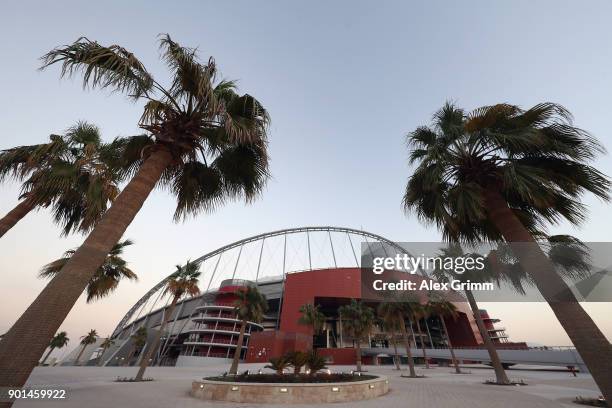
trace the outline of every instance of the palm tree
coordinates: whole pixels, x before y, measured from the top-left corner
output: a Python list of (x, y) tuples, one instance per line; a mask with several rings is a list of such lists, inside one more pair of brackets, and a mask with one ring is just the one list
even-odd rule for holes
[(127, 367), (130, 363), (130, 360), (137, 351), (141, 352), (146, 344), (148, 336), (147, 328), (141, 325), (130, 337), (132, 346), (128, 355), (126, 359), (125, 364)]
[(446, 240), (453, 242), (506, 241), (546, 300), (588, 367), (605, 398), (612, 401), (612, 382), (608, 362), (612, 360), (612, 348), (608, 340), (579, 303), (536, 242), (546, 225), (564, 220), (576, 226), (585, 219), (586, 206), (579, 201), (582, 195), (589, 192), (604, 200), (609, 200), (610, 179), (590, 164), (597, 155), (606, 151), (590, 134), (573, 126), (570, 113), (559, 104), (543, 103), (526, 110), (513, 105), (501, 104), (479, 108), (468, 114), (448, 102), (434, 117), (434, 128), (419, 127), (408, 138), (411, 148), (410, 161), (418, 164), (407, 184), (403, 202), (406, 210), (414, 210), (422, 220), (437, 224)]
[(160, 327), (153, 341), (146, 351), (140, 362), (140, 367), (135, 380), (142, 381), (144, 373), (159, 345), (161, 337), (165, 330), (166, 326), (171, 319), (176, 306), (179, 300), (185, 296), (195, 296), (201, 294), (197, 283), (201, 274), (199, 270), (201, 262), (197, 261), (188, 261), (184, 266), (176, 265), (176, 270), (167, 280), (165, 285), (164, 294), (168, 294), (173, 297), (171, 303), (165, 311)]
[(325, 324), (326, 318), (324, 314), (320, 310), (320, 306), (308, 303), (301, 306), (299, 310), (301, 314), (298, 320), (298, 324), (309, 326), (313, 329), (313, 334), (319, 334), (323, 329)]
[(82, 347), (78, 355), (75, 360), (75, 365), (79, 365), (80, 359), (84, 351), (88, 345), (93, 344), (97, 341), (98, 334), (97, 334), (96, 330), (92, 329), (87, 335), (83, 336), (81, 336), (81, 340), (80, 343)]
[(405, 323), (405, 321), (411, 314), (411, 303), (403, 301), (399, 299), (392, 299), (388, 301), (380, 303), (378, 307), (378, 313), (385, 322), (388, 322), (399, 328), (403, 338), (407, 356), (409, 369), (409, 376), (413, 378), (418, 377), (415, 371), (414, 358), (411, 351), (411, 346)]
[(282, 375), (284, 374), (284, 370), (292, 364), (287, 356), (279, 356), (281, 357), (271, 358), (269, 360), (269, 364), (265, 366), (264, 367), (264, 368), (268, 368), (273, 370), (275, 371), (277, 375)]
[(34, 209), (51, 207), (54, 217), (54, 221), (62, 227), (62, 236), (73, 232), (89, 232), (106, 210), (109, 203), (116, 198), (119, 192), (117, 184), (120, 180), (120, 174), (113, 170), (116, 147), (119, 141), (108, 144), (102, 143), (98, 126), (85, 122), (79, 122), (67, 130), (65, 135), (51, 135), (48, 143), (10, 148), (0, 152), (0, 181), (10, 178), (22, 182), (19, 204), (0, 220), (0, 238)]
[(103, 357), (108, 348), (114, 345), (115, 341), (109, 337), (107, 337), (101, 344), (102, 350), (99, 356), (98, 357), (98, 366), (102, 366), (104, 361)]
[[(117, 243), (109, 253), (104, 262), (98, 269), (88, 284), (86, 290), (88, 303), (107, 296), (115, 290), (122, 279), (138, 280), (137, 275), (127, 267), (127, 263), (121, 256), (127, 246), (134, 245), (131, 240), (127, 239)], [(76, 250), (69, 250), (64, 253), (63, 257), (52, 262), (44, 266), (38, 277), (53, 277), (59, 273), (62, 268), (74, 254)]]
[(238, 95), (233, 81), (216, 81), (217, 71), (213, 58), (204, 64), (199, 62), (195, 49), (182, 47), (166, 35), (160, 40), (163, 57), (171, 72), (170, 87), (162, 87), (133, 54), (118, 45), (104, 46), (85, 38), (78, 39), (75, 43), (52, 50), (43, 57), (43, 68), (62, 63), (62, 76), (83, 72), (84, 86), (125, 92), (133, 100), (147, 100), (139, 126), (148, 133), (121, 142), (121, 166), (132, 178), (77, 251), (11, 328), (0, 345), (0, 386), (23, 386), (48, 343), (108, 254), (124, 233), (155, 186), (166, 186), (177, 198), (175, 220), (217, 208), (229, 201), (243, 198), (250, 203), (262, 192), (268, 177), (267, 132), (269, 117), (262, 105), (251, 95)]
[[(401, 359), (399, 355), (397, 346), (396, 333), (399, 328), (398, 322), (397, 321), (398, 319), (391, 315), (384, 315), (382, 316), (379, 314), (379, 320), (377, 324), (383, 332), (387, 334), (390, 341), (392, 345), (394, 350), (393, 361), (396, 369), (401, 371)], [(380, 314), (380, 304), (379, 306), (379, 312)]]
[(456, 306), (441, 295), (434, 293), (430, 297), (427, 305), (432, 314), (438, 317), (444, 332), (444, 334), (451, 356), (452, 361), (455, 368), (455, 372), (458, 374), (462, 373), (460, 369), (448, 331), (445, 319), (450, 318), (454, 320), (458, 317), (458, 312)]
[(326, 359), (318, 354), (316, 350), (312, 350), (307, 353), (307, 357), (306, 366), (308, 370), (308, 376), (314, 376), (317, 372), (326, 368)]
[(302, 367), (306, 365), (308, 358), (309, 354), (305, 352), (299, 351), (290, 351), (286, 356), (289, 361), (290, 365), (294, 367), (294, 374), (300, 374)]
[(268, 303), (265, 295), (261, 294), (256, 286), (249, 286), (242, 288), (235, 292), (236, 299), (234, 303), (236, 318), (241, 321), (240, 330), (229, 374), (237, 375), (237, 373), (246, 327), (248, 322), (253, 322), (258, 323), (262, 321), (265, 313), (268, 308)]
[[(425, 368), (429, 369), (430, 368), (426, 350), (425, 342), (423, 338), (423, 334), (420, 323), (420, 319), (426, 319), (429, 317), (430, 311), (427, 305), (422, 305), (419, 301), (415, 300), (414, 302), (410, 302), (409, 308), (411, 312), (411, 319), (415, 321), (422, 351), (425, 364)], [(416, 339), (415, 344), (416, 346)]]
[(55, 335), (51, 341), (49, 345), (50, 348), (48, 352), (45, 356), (40, 365), (44, 365), (50, 355), (53, 351), (54, 349), (58, 348), (62, 348), (68, 344), (69, 340), (65, 331), (62, 331)]
[(341, 306), (338, 310), (341, 320), (342, 318), (343, 329), (353, 338), (356, 350), (356, 366), (358, 372), (362, 371), (361, 341), (370, 334), (373, 328), (375, 320), (375, 316), (372, 309), (361, 302), (358, 302), (354, 299), (352, 299), (350, 304)]
[[(495, 346), (492, 341), (488, 331), (484, 324), (480, 311), (475, 298), (471, 290), (466, 288), (465, 294), (471, 309), (479, 331), (491, 360), (491, 364), (495, 372), (497, 384), (509, 384), (510, 382), (504, 369)], [(437, 281), (443, 282), (453, 280), (457, 280), (463, 282), (487, 282), (495, 280), (496, 276), (491, 267), (485, 264), (485, 268), (480, 270), (476, 269), (470, 269), (460, 273), (450, 269), (437, 268), (433, 271), (433, 275)], [(467, 258), (469, 257), (476, 258), (478, 254), (465, 254), (460, 244), (449, 244), (446, 248), (442, 248), (438, 256), (444, 259), (449, 258)]]

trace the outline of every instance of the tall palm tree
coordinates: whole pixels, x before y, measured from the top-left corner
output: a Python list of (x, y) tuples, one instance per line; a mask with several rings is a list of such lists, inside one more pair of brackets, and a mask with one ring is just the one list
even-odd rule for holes
[(177, 197), (176, 220), (188, 215), (212, 210), (231, 200), (244, 199), (249, 203), (261, 193), (268, 178), (267, 131), (269, 118), (262, 105), (252, 95), (237, 95), (234, 81), (216, 81), (217, 71), (213, 58), (202, 64), (198, 59), (195, 49), (183, 47), (166, 35), (160, 41), (163, 57), (171, 72), (170, 85), (165, 87), (155, 80), (133, 53), (117, 45), (106, 46), (82, 37), (72, 44), (52, 50), (43, 57), (43, 68), (62, 63), (62, 76), (83, 72), (84, 86), (125, 92), (133, 100), (147, 100), (139, 125), (148, 134), (133, 137), (121, 143), (121, 165), (132, 178), (81, 246), (7, 333), (0, 345), (0, 386), (23, 386), (49, 341), (108, 254), (124, 233), (155, 186), (166, 186)]
[(402, 335), (407, 356), (409, 371), (409, 376), (414, 378), (417, 377), (409, 338), (405, 322), (410, 316), (412, 314), (411, 307), (411, 303), (403, 301), (399, 297), (385, 302), (380, 303), (378, 307), (378, 315), (386, 322), (398, 327)]
[(612, 360), (612, 345), (579, 303), (537, 244), (537, 238), (543, 234), (547, 225), (564, 220), (576, 226), (585, 219), (586, 207), (579, 200), (582, 195), (589, 192), (604, 200), (609, 200), (610, 179), (590, 164), (594, 158), (605, 150), (591, 135), (573, 125), (570, 113), (558, 104), (542, 103), (525, 110), (513, 105), (501, 104), (479, 108), (469, 114), (448, 102), (434, 117), (434, 127), (418, 127), (408, 138), (411, 148), (410, 161), (418, 164), (406, 187), (403, 204), (407, 210), (414, 210), (422, 220), (436, 224), (447, 240), (461, 242), (490, 241), (506, 241), (546, 300), (588, 367), (605, 398), (612, 401), (612, 378), (608, 362)]
[(54, 349), (58, 348), (62, 348), (68, 344), (69, 340), (65, 331), (62, 331), (55, 335), (51, 341), (49, 345), (49, 349), (50, 348), (48, 352), (45, 356), (40, 364), (40, 365), (44, 365), (46, 362), (51, 353), (52, 353)]
[[(115, 290), (122, 279), (138, 280), (137, 274), (127, 267), (127, 263), (122, 257), (125, 248), (134, 244), (131, 240), (127, 239), (117, 243), (109, 253), (104, 262), (98, 269), (88, 284), (86, 290), (88, 303), (107, 296)], [(39, 275), (41, 277), (53, 277), (58, 274), (63, 267), (74, 254), (76, 250), (69, 250), (64, 253), (63, 257), (52, 262), (44, 266)]]
[(164, 294), (168, 294), (173, 297), (171, 303), (165, 311), (160, 327), (153, 341), (146, 351), (143, 357), (140, 361), (140, 367), (135, 380), (142, 381), (144, 373), (159, 345), (161, 337), (165, 330), (166, 326), (171, 319), (178, 301), (185, 296), (195, 296), (200, 294), (198, 283), (201, 273), (199, 269), (201, 264), (199, 261), (188, 261), (184, 266), (176, 265), (176, 270), (167, 280), (165, 285)]
[(356, 350), (356, 366), (358, 372), (362, 371), (362, 364), (361, 341), (371, 333), (375, 322), (375, 315), (372, 309), (361, 302), (352, 299), (350, 304), (341, 306), (338, 311), (342, 320), (343, 328), (354, 341)]
[(102, 366), (104, 362), (103, 357), (106, 352), (108, 348), (112, 347), (115, 343), (115, 339), (114, 341), (109, 335), (101, 344), (102, 350), (99, 356), (98, 357), (98, 366)]
[(134, 354), (135, 354), (138, 350), (141, 354), (143, 349), (146, 344), (148, 336), (148, 332), (146, 327), (140, 326), (130, 337), (132, 346), (125, 361), (125, 365), (128, 366)]
[(298, 324), (308, 326), (312, 328), (314, 334), (319, 334), (323, 329), (325, 324), (326, 318), (324, 314), (320, 310), (320, 306), (308, 303), (301, 306), (299, 310), (301, 314), (298, 320)]
[[(387, 314), (380, 315), (380, 311), (379, 310), (378, 320), (377, 324), (383, 332), (387, 334), (388, 338), (391, 343), (394, 350), (393, 361), (396, 369), (401, 371), (401, 359), (398, 352), (396, 334), (399, 328), (397, 320), (394, 316)], [(380, 310), (380, 304), (379, 307)]]
[(441, 295), (434, 294), (429, 298), (428, 305), (429, 309), (433, 315), (437, 316), (442, 326), (453, 364), (457, 374), (461, 374), (461, 372), (448, 331), (445, 319), (450, 318), (454, 320), (458, 317), (458, 312), (456, 306)]
[[(411, 302), (409, 307), (411, 312), (411, 319), (415, 321), (417, 328), (417, 332), (419, 336), (420, 347), (422, 351), (425, 364), (425, 368), (429, 369), (430, 368), (424, 339), (423, 338), (424, 336), (421, 328), (420, 321), (422, 319), (428, 319), (430, 312), (428, 305), (422, 305), (418, 300), (414, 300), (416, 301)], [(415, 344), (416, 346), (416, 339)]]
[(265, 313), (268, 309), (268, 303), (265, 295), (261, 294), (256, 286), (248, 286), (245, 288), (241, 288), (235, 292), (236, 299), (234, 304), (236, 316), (241, 322), (239, 335), (234, 353), (233, 360), (228, 374), (236, 375), (238, 369), (246, 327), (248, 322), (253, 322), (258, 323), (262, 321)]
[(22, 185), (19, 204), (12, 210), (0, 219), (0, 238), (23, 218), (33, 210), (39, 208), (51, 208), (54, 216), (54, 221), (62, 227), (62, 236), (74, 232), (89, 232), (106, 210), (111, 201), (115, 199), (119, 193), (117, 185), (121, 175), (114, 170), (115, 151), (119, 141), (108, 144), (102, 143), (98, 126), (85, 122), (79, 122), (67, 130), (65, 135), (51, 135), (48, 143), (16, 147), (0, 151), (0, 182), (8, 178), (20, 181)]
[(80, 359), (84, 351), (88, 345), (93, 344), (97, 341), (98, 334), (97, 333), (95, 329), (91, 329), (86, 336), (81, 336), (81, 340), (80, 343), (82, 347), (78, 355), (75, 360), (75, 365), (79, 365)]

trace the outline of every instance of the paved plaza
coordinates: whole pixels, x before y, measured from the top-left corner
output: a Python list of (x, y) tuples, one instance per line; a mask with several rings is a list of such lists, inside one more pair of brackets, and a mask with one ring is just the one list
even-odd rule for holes
[[(476, 366), (466, 367), (468, 374), (454, 375), (451, 368), (439, 367), (428, 369), (418, 367), (418, 372), (427, 376), (419, 379), (402, 378), (399, 372), (388, 366), (367, 366), (368, 373), (381, 374), (389, 377), (390, 391), (387, 395), (371, 400), (354, 403), (329, 404), (335, 407), (385, 407), (480, 408), (511, 407), (515, 408), (580, 407), (571, 402), (576, 396), (595, 397), (599, 394), (590, 374), (578, 374), (577, 378), (566, 372), (512, 369), (508, 371), (509, 378), (526, 380), (529, 386), (496, 386), (482, 384), (486, 380), (494, 377), (491, 369)], [(147, 375), (155, 378), (154, 382), (132, 383), (115, 383), (116, 376), (135, 376), (138, 367), (39, 367), (34, 371), (28, 384), (33, 386), (48, 385), (67, 389), (68, 399), (54, 402), (20, 401), (13, 405), (18, 408), (35, 407), (86, 407), (93, 408), (124, 407), (160, 408), (215, 407), (261, 407), (270, 405), (210, 402), (193, 399), (188, 395), (192, 380), (227, 371), (228, 365), (211, 365), (201, 368), (152, 367), (147, 370)], [(240, 370), (258, 371), (262, 364), (242, 364)], [(354, 367), (332, 366), (332, 371), (349, 371)], [(305, 408), (310, 405), (298, 405)]]

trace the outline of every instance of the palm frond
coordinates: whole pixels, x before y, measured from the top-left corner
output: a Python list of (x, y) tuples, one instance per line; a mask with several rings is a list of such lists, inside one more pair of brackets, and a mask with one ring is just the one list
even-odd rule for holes
[(154, 81), (141, 62), (129, 51), (118, 45), (103, 46), (96, 42), (90, 40), (85, 37), (81, 37), (71, 44), (66, 45), (54, 49), (43, 56), (41, 69), (45, 69), (52, 65), (61, 63), (61, 76), (72, 76), (77, 72), (83, 72), (83, 87), (102, 88), (110, 88), (117, 91), (128, 93), (130, 97), (137, 99), (146, 94), (152, 89)]

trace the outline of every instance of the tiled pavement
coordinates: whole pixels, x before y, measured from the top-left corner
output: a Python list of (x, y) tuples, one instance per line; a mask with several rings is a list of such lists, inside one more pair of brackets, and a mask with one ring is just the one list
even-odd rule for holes
[[(584, 374), (574, 377), (565, 372), (549, 372), (525, 370), (511, 370), (507, 373), (511, 379), (521, 378), (528, 382), (528, 386), (503, 386), (483, 385), (484, 381), (493, 375), (492, 369), (466, 368), (471, 373), (461, 375), (453, 374), (451, 368), (439, 367), (431, 369), (418, 368), (419, 373), (425, 374), (427, 378), (413, 379), (400, 377), (400, 373), (388, 366), (367, 368), (369, 372), (388, 376), (390, 381), (390, 391), (387, 395), (374, 399), (360, 402), (331, 404), (334, 408), (354, 407), (375, 408), (415, 407), (448, 408), (485, 408), (508, 407), (517, 408), (578, 407), (570, 401), (577, 395), (597, 397), (596, 387), (589, 375)], [(262, 405), (210, 402), (192, 399), (188, 394), (192, 380), (226, 371), (226, 366), (215, 365), (202, 368), (184, 368), (156, 367), (148, 369), (147, 374), (155, 378), (155, 382), (135, 383), (116, 383), (112, 381), (118, 376), (134, 376), (137, 370), (133, 367), (40, 367), (35, 370), (29, 384), (36, 385), (47, 384), (67, 388), (68, 399), (54, 402), (20, 401), (13, 406), (17, 408), (38, 407), (85, 407), (96, 408), (123, 407), (162, 408), (213, 407), (217, 408), (236, 407), (244, 408)], [(242, 365), (241, 369), (257, 370), (262, 365)], [(352, 368), (332, 366), (333, 371), (348, 371)], [(298, 405), (305, 408), (310, 405)]]

